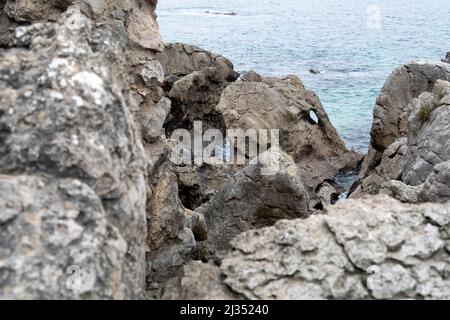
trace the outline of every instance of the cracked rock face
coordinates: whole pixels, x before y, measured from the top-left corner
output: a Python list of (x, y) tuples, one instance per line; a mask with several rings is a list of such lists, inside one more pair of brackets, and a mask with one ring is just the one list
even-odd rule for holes
[(207, 239), (208, 235), (207, 227), (203, 215), (184, 208), (179, 198), (178, 193), (177, 178), (170, 164), (166, 161), (160, 168), (155, 178), (157, 182), (147, 208), (148, 216), (147, 261), (148, 261), (147, 280), (150, 285), (150, 289), (158, 289), (158, 285), (177, 275), (184, 264), (191, 259), (195, 255), (197, 247), (197, 241), (203, 241)]
[[(164, 94), (171, 102), (171, 110), (165, 119), (164, 128), (169, 139), (174, 130), (182, 128), (192, 132), (194, 121), (202, 121), (204, 131), (211, 128), (225, 130), (225, 126), (222, 117), (215, 109), (224, 88), (230, 83), (236, 80), (238, 75), (233, 69), (232, 63), (224, 57), (187, 44), (174, 43), (166, 44), (164, 51), (155, 55), (163, 68), (165, 75), (163, 84)], [(206, 164), (200, 166), (196, 165), (179, 166), (175, 167), (177, 173), (181, 199), (186, 207), (193, 210), (210, 200), (212, 196), (226, 184), (237, 171), (229, 166), (217, 166)]]
[[(309, 216), (309, 197), (301, 178), (301, 173), (298, 167), (287, 154), (273, 148), (258, 157), (256, 164), (250, 164), (235, 175), (231, 181), (208, 202), (195, 210), (204, 215), (208, 228), (208, 243), (214, 250), (223, 250), (229, 248), (229, 241), (238, 234), (247, 230), (269, 226), (282, 219), (305, 218)], [(273, 163), (274, 159), (279, 159), (277, 163)], [(267, 172), (273, 169), (277, 172)]]
[[(231, 243), (232, 250), (224, 256), (220, 267), (195, 264), (186, 267), (186, 276), (167, 289), (169, 294), (174, 298), (194, 297), (198, 299), (221, 296), (229, 290), (233, 291), (226, 298), (270, 299), (448, 299), (450, 295), (450, 283), (447, 275), (450, 265), (448, 230), (450, 226), (450, 205), (444, 204), (410, 205), (401, 203), (385, 196), (379, 196), (346, 201), (328, 208), (328, 215), (313, 216), (305, 220), (281, 221), (272, 227), (249, 231), (239, 235)], [(197, 290), (194, 285), (192, 293), (186, 285), (207, 278), (209, 292)]]
[(111, 223), (100, 199), (90, 187), (79, 180), (73, 179), (58, 179), (27, 175), (20, 176), (0, 175), (0, 246), (0, 299), (122, 299), (130, 288), (126, 288), (127, 283), (123, 281), (125, 272), (130, 272), (123, 262), (127, 253), (127, 243), (117, 228)]
[(163, 46), (156, 18), (155, 11), (158, 0), (111, 0), (107, 1), (103, 0), (49, 0), (45, 1), (35, 0), (4, 0), (4, 11), (9, 18), (20, 23), (28, 22), (47, 21), (56, 21), (61, 14), (66, 11), (69, 6), (77, 4), (84, 14), (96, 20), (103, 18), (110, 18), (122, 21), (126, 21), (126, 29), (129, 41), (131, 46), (136, 46), (145, 49), (162, 50)]
[(450, 82), (439, 80), (435, 84), (433, 91), (423, 93), (417, 98), (412, 100), (408, 108), (411, 110), (408, 119), (408, 130), (407, 137), (399, 139), (389, 146), (383, 154), (381, 162), (369, 176), (362, 181), (351, 197), (358, 197), (364, 194), (375, 194), (382, 192), (390, 195), (402, 201), (415, 203), (420, 202), (435, 201), (444, 202), (450, 198), (449, 187), (450, 183), (448, 165), (450, 158), (450, 126)]
[[(14, 268), (20, 267), (5, 264), (5, 252), (0, 258), (0, 271), (9, 273), (0, 287), (0, 296), (27, 299), (49, 297), (65, 299), (78, 296), (67, 290), (64, 280), (66, 269), (73, 264), (79, 264), (79, 268), (94, 267), (97, 273), (94, 284), (82, 296), (90, 298), (99, 297), (132, 298), (141, 295), (145, 279), (145, 164), (144, 153), (138, 131), (121, 93), (124, 89), (122, 68), (125, 64), (122, 59), (126, 44), (126, 34), (123, 24), (119, 22), (97, 26), (76, 7), (72, 7), (54, 23), (39, 23), (17, 28), (11, 38), (10, 49), (0, 51), (0, 172), (8, 182), (18, 175), (22, 175), (28, 191), (21, 190), (18, 182), (8, 188), (19, 193), (11, 203), (1, 203), (17, 209), (17, 215), (1, 225), (3, 237), (20, 240), (29, 224), (37, 241), (30, 240), (28, 250), (37, 252), (31, 255), (21, 251), (19, 246), (12, 246), (15, 259), (37, 272), (52, 259), (56, 261), (48, 264), (53, 275), (48, 281), (35, 274), (26, 276)], [(74, 253), (65, 258), (61, 257), (63, 248), (57, 243), (65, 234), (74, 238), (69, 247)], [(29, 192), (35, 202), (20, 198), (20, 193)], [(91, 230), (87, 223), (97, 218), (99, 226)], [(11, 250), (8, 242), (1, 241), (0, 251)], [(63, 181), (69, 181), (66, 192), (62, 188)], [(86, 243), (91, 237), (93, 242), (90, 246)], [(100, 263), (106, 268), (100, 273)], [(48, 212), (43, 209), (47, 206), (51, 208)], [(39, 200), (40, 196), (50, 201)]]
[(295, 76), (289, 76), (285, 78), (264, 78), (253, 72), (249, 72), (238, 81), (228, 86), (223, 92), (216, 109), (223, 117), (227, 128), (238, 129), (280, 129), (280, 144), (282, 149), (295, 160), (301, 169), (304, 183), (310, 193), (311, 198), (315, 198), (315, 190), (326, 179), (332, 178), (341, 170), (355, 166), (358, 159), (357, 154), (349, 151), (330, 122), (324, 109), (315, 93), (305, 89), (299, 78)]

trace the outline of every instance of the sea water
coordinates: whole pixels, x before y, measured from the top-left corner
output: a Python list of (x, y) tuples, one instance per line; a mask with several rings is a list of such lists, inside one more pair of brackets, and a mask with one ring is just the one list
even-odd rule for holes
[[(298, 75), (307, 87), (317, 92), (333, 124), (349, 146), (363, 153), (368, 149), (373, 108), (377, 96), (385, 80), (396, 67), (416, 59), (427, 59), (440, 60), (450, 48), (450, 0), (384, 0), (380, 1), (354, 0), (160, 0), (157, 11), (161, 32), (166, 42), (181, 42), (193, 44), (222, 55), (231, 60), (237, 71), (242, 72), (252, 69), (263, 75), (271, 76)], [(318, 68), (322, 72), (316, 76), (308, 71), (312, 68)]]

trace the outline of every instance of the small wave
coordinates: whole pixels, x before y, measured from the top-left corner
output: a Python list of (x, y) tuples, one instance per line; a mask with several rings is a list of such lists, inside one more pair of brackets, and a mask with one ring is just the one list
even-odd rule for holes
[(238, 14), (232, 11), (219, 11), (211, 10), (207, 10), (203, 13), (218, 15), (237, 16), (236, 15)]

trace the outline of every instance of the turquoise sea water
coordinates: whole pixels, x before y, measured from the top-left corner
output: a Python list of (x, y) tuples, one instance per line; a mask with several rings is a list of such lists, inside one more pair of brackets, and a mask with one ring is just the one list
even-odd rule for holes
[[(237, 71), (241, 72), (252, 69), (264, 75), (281, 76), (294, 73), (300, 77), (307, 87), (317, 92), (329, 115), (332, 122), (349, 146), (365, 153), (367, 149), (375, 99), (385, 80), (395, 67), (416, 59), (441, 59), (450, 48), (450, 0), (385, 0), (379, 1), (355, 0), (160, 0), (157, 11), (162, 35), (167, 42), (181, 42), (190, 43), (223, 55), (232, 61)], [(308, 73), (311, 67), (319, 68), (323, 73), (315, 75)], [(215, 14), (219, 12), (233, 12), (237, 15)]]

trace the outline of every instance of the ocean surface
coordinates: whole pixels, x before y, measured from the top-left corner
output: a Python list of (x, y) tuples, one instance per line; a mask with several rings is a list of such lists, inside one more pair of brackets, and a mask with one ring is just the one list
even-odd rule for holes
[[(298, 75), (307, 87), (317, 92), (333, 123), (349, 147), (365, 152), (369, 144), (373, 105), (385, 80), (394, 68), (416, 59), (440, 60), (450, 48), (450, 0), (386, 0), (380, 1), (352, 0), (160, 0), (157, 11), (161, 32), (166, 42), (181, 42), (193, 44), (222, 55), (231, 60), (239, 73), (252, 69), (263, 75), (271, 76)], [(313, 67), (323, 72), (315, 76), (308, 71)]]

